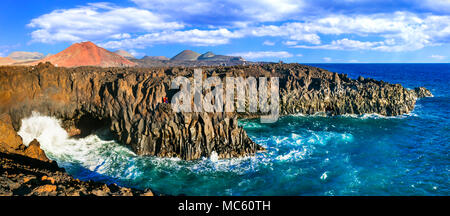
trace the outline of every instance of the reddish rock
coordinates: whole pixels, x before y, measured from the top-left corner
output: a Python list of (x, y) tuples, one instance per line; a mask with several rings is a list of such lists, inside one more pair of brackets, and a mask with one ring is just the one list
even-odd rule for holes
[(40, 147), (40, 144), (35, 138), (28, 146), (24, 151), (24, 155), (31, 158), (37, 159), (43, 161), (50, 161), (47, 157), (45, 153)]
[(0, 152), (8, 153), (17, 154), (25, 156), (43, 161), (48, 162), (50, 161), (45, 154), (45, 153), (40, 147), (39, 142), (35, 139), (30, 143), (28, 147), (24, 145), (21, 137), (17, 133), (12, 126), (12, 122), (9, 115), (5, 114), (0, 114)]
[(37, 193), (48, 193), (56, 191), (56, 186), (54, 185), (42, 185), (44, 186), (40, 186), (34, 189), (33, 191)]
[(10, 116), (6, 114), (1, 114), (0, 117), (0, 152), (12, 153), (16, 153), (20, 151), (21, 145), (23, 145), (21, 137), (17, 134), (12, 125)]

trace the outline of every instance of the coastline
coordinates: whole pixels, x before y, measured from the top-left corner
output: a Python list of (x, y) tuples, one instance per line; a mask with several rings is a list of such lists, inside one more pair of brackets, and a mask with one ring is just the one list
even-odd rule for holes
[[(20, 122), (28, 113), (37, 109), (44, 113), (62, 117), (65, 128), (71, 135), (89, 134), (93, 130), (100, 126), (110, 126), (112, 131), (129, 134), (125, 137), (118, 135), (118, 141), (133, 144), (136, 140), (129, 140), (130, 133), (143, 133), (144, 129), (139, 118), (129, 117), (134, 113), (127, 113), (128, 117), (122, 114), (116, 121), (126, 126), (118, 126), (113, 122), (109, 122), (113, 116), (100, 116), (124, 105), (126, 110), (130, 102), (138, 107), (143, 105), (135, 102), (138, 97), (135, 92), (126, 91), (133, 88), (147, 89), (138, 80), (147, 80), (142, 78), (142, 73), (120, 73), (103, 72), (104, 78), (98, 79), (95, 71), (100, 69), (91, 67), (70, 69), (56, 68), (48, 64), (41, 64), (26, 74), (20, 72), (17, 78), (2, 82), (12, 84), (19, 80), (26, 80), (31, 83), (24, 83), (17, 89), (19, 93), (12, 92), (7, 87), (0, 90), (4, 92), (2, 100), (7, 102), (2, 107), (2, 111), (12, 115), (12, 124), (16, 132), (20, 126)], [(391, 116), (408, 113), (414, 108), (415, 100), (421, 97), (432, 96), (428, 90), (421, 88), (407, 90), (399, 85), (393, 85), (367, 78), (349, 79), (346, 75), (329, 72), (321, 69), (294, 64), (283, 65), (277, 64), (270, 64), (264, 69), (284, 78), (290, 77), (282, 88), (281, 116), (298, 115), (305, 115), (310, 116), (314, 113), (323, 113), (327, 116), (364, 115), (358, 113), (371, 112), (377, 109)], [(396, 102), (390, 106), (386, 106), (382, 109), (370, 106), (360, 109), (348, 109), (338, 103), (334, 105), (337, 109), (329, 109), (327, 105), (321, 104), (325, 97), (323, 91), (341, 91), (349, 86), (351, 87), (344, 91), (353, 91), (353, 86), (359, 86), (357, 91), (352, 93), (358, 97), (358, 91), (365, 92), (383, 87), (388, 93), (386, 97), (392, 100), (396, 98), (407, 98), (407, 101)], [(219, 152), (219, 158), (226, 158), (250, 156), (262, 149), (247, 137), (245, 132), (237, 123), (238, 115), (228, 114), (223, 116), (206, 115), (198, 116), (203, 120), (196, 123), (202, 125), (216, 118), (230, 119), (234, 123), (226, 123), (225, 127), (231, 127), (231, 131), (238, 130), (249, 141), (240, 141), (249, 143), (254, 146), (245, 150), (243, 154), (241, 144), (237, 144), (238, 153), (229, 154), (230, 150)], [(158, 99), (165, 95), (167, 79), (161, 79), (162, 71), (158, 69), (136, 69), (154, 71), (148, 75), (164, 85), (156, 88), (159, 92), (155, 95), (140, 96), (140, 100), (149, 96), (157, 100), (151, 101), (145, 113), (152, 112), (160, 115), (147, 120), (154, 121), (168, 120), (167, 116), (175, 115), (161, 105)], [(271, 73), (257, 71), (265, 66), (237, 66), (235, 67), (225, 67), (225, 69), (248, 69), (252, 75), (267, 75)], [(113, 82), (111, 94), (116, 91), (115, 96), (105, 96), (105, 91), (100, 94), (96, 92), (102, 89), (105, 90), (103, 82), (110, 86)], [(182, 159), (194, 160), (209, 155), (216, 150), (211, 148), (210, 152), (203, 153)], [(173, 122), (180, 123), (192, 115), (178, 114)], [(174, 154), (169, 152), (165, 153), (160, 152), (155, 156), (162, 157), (168, 157), (179, 156), (182, 152)], [(7, 98), (24, 98), (19, 94), (24, 94), (32, 100), (16, 101), (12, 102)], [(139, 146), (131, 146), (138, 154), (145, 155), (150, 154), (140, 152)], [(35, 86), (33, 78), (28, 75), (38, 76), (38, 87)], [(245, 113), (238, 116), (246, 118), (251, 118), (253, 114)], [(118, 90), (130, 96), (123, 98), (117, 92)], [(169, 74), (176, 75), (178, 68), (173, 68)], [(212, 146), (229, 145), (220, 141)], [(365, 99), (359, 99), (352, 102), (366, 103)], [(141, 194), (144, 192), (135, 190), (131, 194)], [(166, 144), (168, 148), (173, 141), (169, 139)], [(48, 89), (55, 88), (58, 90), (49, 93)], [(243, 74), (232, 70), (232, 74), (236, 75)], [(204, 145), (187, 142), (187, 145)], [(38, 97), (29, 95), (30, 91), (35, 95), (42, 95)], [(294, 68), (299, 71), (293, 72), (288, 68)], [(283, 75), (286, 71), (290, 71), (289, 76)], [(90, 74), (82, 71), (93, 70)], [(307, 69), (306, 75), (300, 75)], [(85, 77), (92, 77), (88, 82)], [(279, 69), (286, 70), (280, 74)], [(145, 117), (141, 111), (140, 118)], [(89, 124), (95, 128), (85, 127)], [(111, 70), (122, 70), (117, 67)], [(92, 85), (85, 87), (86, 82)], [(203, 131), (199, 136), (205, 136)], [(84, 84), (82, 88), (76, 86)], [(363, 88), (366, 84), (370, 88)], [(197, 151), (204, 151), (204, 149), (197, 149)], [(5, 76), (9, 79), (14, 76)], [(388, 112), (386, 108), (393, 109)], [(162, 124), (159, 128), (165, 128)], [(310, 106), (315, 103), (319, 105)], [(133, 126), (128, 128), (127, 124)], [(79, 75), (85, 76), (83, 79)], [(148, 125), (144, 127), (152, 128)], [(381, 99), (385, 100), (380, 94)], [(155, 89), (154, 85), (151, 89)]]

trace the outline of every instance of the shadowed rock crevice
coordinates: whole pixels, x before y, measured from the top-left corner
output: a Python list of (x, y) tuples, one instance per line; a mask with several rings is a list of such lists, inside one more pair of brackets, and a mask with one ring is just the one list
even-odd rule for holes
[(65, 128), (68, 133), (69, 136), (75, 138), (83, 138), (94, 133), (95, 131), (103, 129), (109, 129), (111, 125), (111, 120), (108, 118), (103, 118), (96, 116), (93, 115), (89, 113), (84, 113), (86, 114), (81, 114), (77, 115), (72, 119), (63, 120), (62, 123), (63, 128)]
[[(264, 149), (252, 141), (237, 123), (238, 117), (247, 118), (259, 117), (260, 113), (175, 113), (169, 104), (163, 104), (163, 97), (171, 98), (178, 91), (170, 90), (171, 81), (178, 76), (184, 76), (193, 79), (193, 68), (178, 67), (168, 68), (99, 68), (95, 67), (59, 68), (47, 63), (31, 67), (0, 67), (0, 113), (10, 113), (16, 131), (20, 128), (20, 120), (31, 115), (33, 111), (63, 119), (64, 127), (70, 132), (72, 127), (81, 134), (80, 128), (87, 131), (91, 125), (94, 129), (101, 126), (108, 126), (112, 134), (122, 143), (130, 146), (138, 155), (153, 155), (163, 157), (177, 157), (188, 160), (198, 159), (202, 157), (209, 157), (214, 151), (222, 158), (248, 156)], [(391, 84), (367, 78), (351, 79), (345, 75), (334, 73), (318, 68), (295, 64), (268, 64), (262, 65), (224, 67), (204, 67), (204, 77), (216, 76), (223, 78), (227, 76), (238, 77), (279, 77), (280, 87), (280, 115), (324, 113), (330, 115), (375, 113), (388, 116), (399, 115), (410, 112), (414, 107), (417, 98), (432, 95), (424, 88), (410, 91), (398, 84)]]

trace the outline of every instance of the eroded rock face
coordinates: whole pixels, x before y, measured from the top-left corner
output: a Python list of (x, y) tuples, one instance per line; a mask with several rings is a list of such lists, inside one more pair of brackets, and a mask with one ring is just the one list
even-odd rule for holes
[(22, 139), (16, 132), (13, 127), (11, 120), (8, 114), (0, 114), (0, 151), (5, 153), (22, 155), (28, 157), (40, 160), (46, 162), (50, 162), (45, 153), (40, 147), (39, 142), (35, 139), (27, 146), (23, 145)]
[[(237, 123), (238, 117), (259, 117), (257, 113), (174, 113), (169, 104), (163, 104), (163, 97), (171, 98), (179, 90), (170, 90), (171, 81), (177, 76), (185, 76), (192, 79), (193, 68), (106, 68), (87, 67), (71, 68), (57, 68), (50, 64), (41, 64), (35, 67), (0, 67), (0, 113), (10, 113), (16, 131), (20, 126), (20, 120), (35, 111), (62, 119), (65, 127), (78, 133), (76, 123), (87, 116), (94, 123), (100, 121), (105, 122), (117, 139), (123, 143), (129, 145), (140, 155), (153, 155), (165, 157), (178, 157), (189, 160), (210, 156), (212, 152), (216, 152), (220, 158), (225, 158), (251, 155), (263, 149), (252, 141)], [(388, 116), (398, 115), (410, 112), (414, 107), (417, 97), (426, 96), (425, 91), (408, 90), (397, 84), (390, 84), (368, 78), (350, 79), (346, 75), (329, 72), (318, 68), (295, 64), (270, 64), (260, 65), (225, 67), (204, 67), (205, 76), (264, 77), (276, 76), (280, 78), (280, 108), (282, 115), (299, 113), (310, 114), (321, 112), (331, 115), (375, 113)]]
[(15, 131), (12, 126), (10, 117), (6, 114), (0, 114), (0, 196), (12, 196), (16, 195), (25, 196), (33, 195), (42, 196), (81, 196), (85, 195), (106, 196), (133, 196), (137, 195), (144, 196), (153, 196), (153, 192), (149, 189), (143, 191), (130, 188), (121, 187), (115, 184), (108, 185), (101, 183), (89, 181), (87, 182), (76, 179), (66, 173), (64, 169), (58, 167), (57, 163), (49, 160), (40, 146), (39, 142), (35, 139), (27, 146), (23, 145), (21, 137)]

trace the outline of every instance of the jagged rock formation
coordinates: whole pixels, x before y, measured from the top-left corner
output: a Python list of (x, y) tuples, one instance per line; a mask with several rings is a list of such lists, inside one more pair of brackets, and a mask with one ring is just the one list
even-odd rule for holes
[(124, 50), (118, 50), (114, 52), (114, 53), (119, 55), (127, 59), (135, 59), (135, 57), (130, 53)]
[(81, 43), (76, 43), (64, 50), (59, 53), (52, 55), (41, 60), (37, 62), (29, 63), (32, 65), (42, 62), (50, 62), (54, 65), (60, 67), (71, 67), (88, 66), (111, 67), (126, 67), (135, 66), (136, 64), (121, 56), (105, 49), (97, 46), (91, 42), (83, 42)]
[[(41, 64), (35, 67), (0, 67), (0, 113), (10, 113), (16, 131), (20, 126), (20, 119), (29, 116), (33, 110), (63, 119), (65, 128), (78, 128), (82, 131), (92, 125), (107, 126), (119, 141), (132, 147), (134, 151), (141, 155), (154, 155), (164, 157), (178, 157), (189, 160), (210, 156), (212, 152), (217, 152), (220, 158), (247, 156), (263, 149), (252, 141), (237, 123), (237, 117), (256, 117), (260, 114), (248, 113), (174, 113), (169, 104), (163, 104), (163, 97), (171, 98), (179, 90), (169, 90), (170, 82), (179, 75), (192, 78), (193, 68), (110, 68), (104, 69), (91, 67), (69, 68), (57, 68), (50, 64)], [(345, 75), (330, 72), (322, 69), (296, 64), (269, 64), (259, 65), (224, 67), (204, 67), (205, 75), (244, 77), (267, 77), (274, 76), (280, 78), (280, 110), (282, 115), (299, 113), (310, 114), (321, 112), (331, 115), (375, 113), (389, 116), (398, 115), (410, 112), (414, 107), (416, 99), (421, 96), (431, 95), (428, 90), (408, 90), (397, 84), (391, 84), (367, 78), (351, 79)]]
[(22, 143), (22, 138), (17, 134), (12, 125), (12, 122), (9, 115), (5, 114), (0, 114), (0, 152), (12, 154), (17, 154), (47, 162), (51, 161), (47, 157), (44, 152), (40, 147), (39, 141), (34, 140), (26, 146)]
[(431, 96), (433, 95), (425, 88), (420, 88), (423, 92), (417, 94), (415, 90), (409, 90), (403, 87), (399, 84), (391, 84), (369, 78), (360, 77), (356, 80), (348, 78), (346, 74), (331, 73), (322, 69), (311, 67), (306, 68), (298, 67), (288, 68), (281, 66), (281, 68), (273, 69), (274, 74), (280, 69), (289, 73), (279, 73), (282, 80), (285, 80), (285, 88), (281, 90), (281, 106), (282, 114), (290, 114), (299, 113), (306, 114), (325, 113), (329, 115), (357, 114), (374, 113), (389, 116), (393, 116), (408, 113), (413, 110), (417, 98)]
[(427, 89), (423, 87), (418, 87), (414, 88), (414, 90), (415, 93), (417, 98), (432, 97), (433, 97), (433, 94)]

